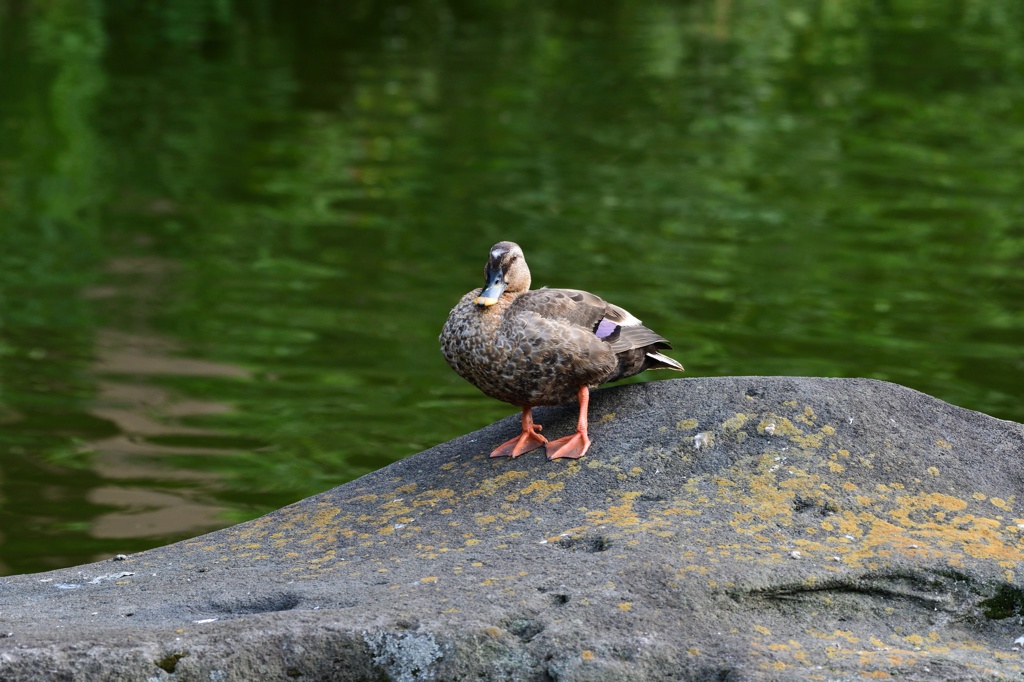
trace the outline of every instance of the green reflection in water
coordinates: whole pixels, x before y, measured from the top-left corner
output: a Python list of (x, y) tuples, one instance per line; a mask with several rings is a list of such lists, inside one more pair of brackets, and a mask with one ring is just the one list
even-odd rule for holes
[(486, 248), (503, 237), (524, 245), (538, 285), (584, 287), (625, 306), (672, 340), (690, 375), (776, 374), (877, 377), (1001, 417), (1023, 422), (1024, 342), (1024, 10), (1013, 0), (932, 4), (916, 2), (629, 3), (504, 8), (488, 4), (280, 2), (232, 3), (207, 0), (143, 10), (107, 2), (0, 3), (0, 483), (0, 572), (32, 571), (140, 549), (255, 516), (491, 422), (516, 410), (485, 398), (446, 369), (435, 338), (451, 304), (480, 281)]

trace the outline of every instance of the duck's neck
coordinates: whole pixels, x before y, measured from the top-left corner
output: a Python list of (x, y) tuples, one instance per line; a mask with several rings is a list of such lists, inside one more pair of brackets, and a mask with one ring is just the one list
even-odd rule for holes
[(492, 305), (483, 307), (477, 307), (482, 320), (495, 326), (499, 324), (503, 318), (505, 312), (521, 293), (510, 293), (506, 291), (499, 297), (497, 302)]

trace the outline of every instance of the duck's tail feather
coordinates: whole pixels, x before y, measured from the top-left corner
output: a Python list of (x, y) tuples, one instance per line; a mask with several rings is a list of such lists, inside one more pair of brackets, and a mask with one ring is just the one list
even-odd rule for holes
[(650, 362), (647, 369), (671, 369), (679, 371), (684, 371), (684, 367), (679, 362), (672, 358), (659, 352), (653, 351), (647, 351), (646, 356)]

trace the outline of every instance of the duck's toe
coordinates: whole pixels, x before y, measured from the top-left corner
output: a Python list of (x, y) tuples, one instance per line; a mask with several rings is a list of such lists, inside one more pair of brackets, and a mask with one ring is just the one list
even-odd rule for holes
[(584, 456), (590, 446), (590, 439), (585, 431), (578, 431), (572, 435), (549, 442), (546, 447), (546, 455), (548, 460), (552, 460), (562, 458), (578, 459)]
[(543, 446), (548, 443), (548, 440), (537, 432), (542, 428), (538, 425), (533, 425), (533, 429), (525, 430), (518, 436), (500, 445), (491, 452), (490, 457), (510, 457), (514, 458)]

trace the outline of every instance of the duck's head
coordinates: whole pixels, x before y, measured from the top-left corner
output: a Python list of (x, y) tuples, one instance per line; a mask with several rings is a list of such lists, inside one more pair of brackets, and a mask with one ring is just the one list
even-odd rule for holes
[(485, 269), (485, 285), (479, 296), (473, 300), (477, 306), (484, 307), (496, 304), (503, 292), (519, 293), (529, 290), (531, 282), (531, 276), (521, 248), (513, 242), (503, 241), (494, 245), (491, 249)]

